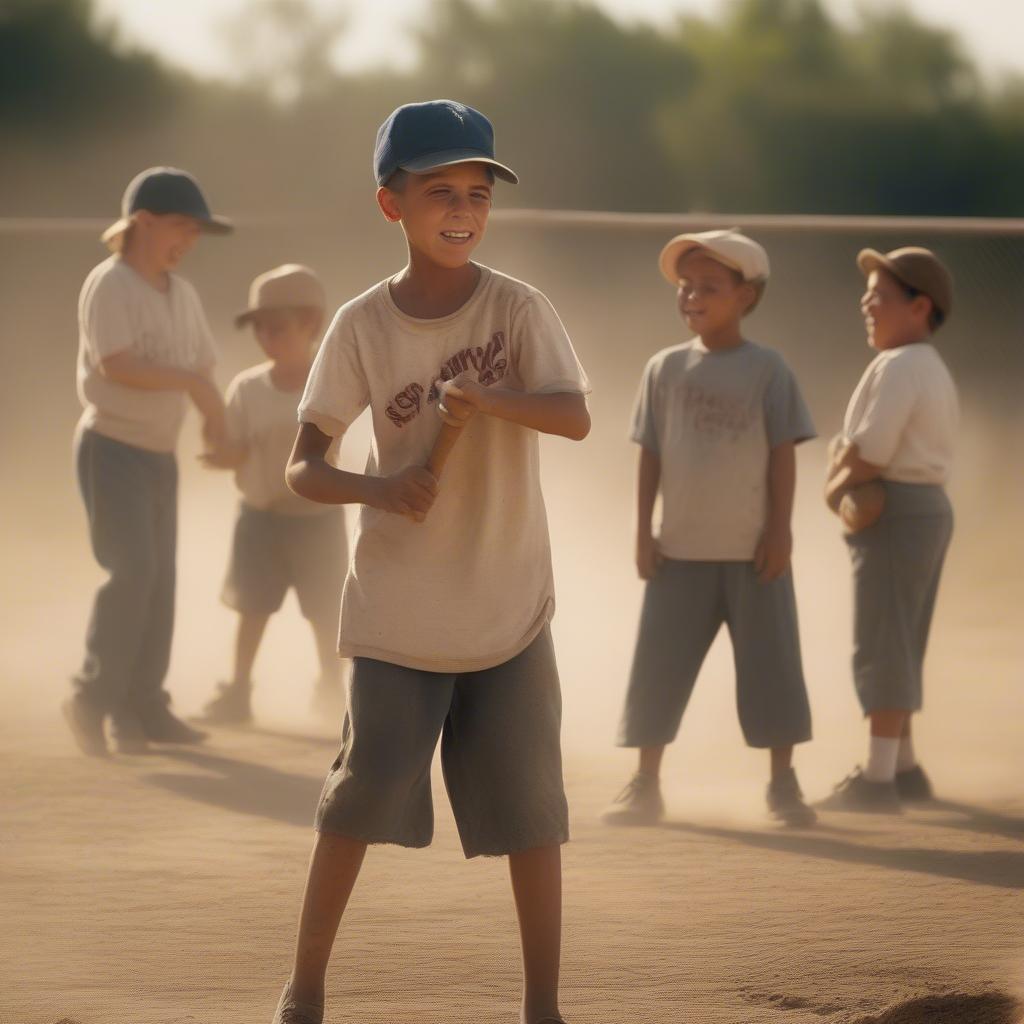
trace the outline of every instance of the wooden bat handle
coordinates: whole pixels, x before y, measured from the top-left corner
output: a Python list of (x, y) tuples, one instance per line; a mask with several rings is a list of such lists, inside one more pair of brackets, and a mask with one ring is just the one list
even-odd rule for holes
[(426, 467), (436, 479), (440, 479), (444, 466), (456, 442), (462, 433), (463, 427), (444, 423), (443, 422), (426, 463)]

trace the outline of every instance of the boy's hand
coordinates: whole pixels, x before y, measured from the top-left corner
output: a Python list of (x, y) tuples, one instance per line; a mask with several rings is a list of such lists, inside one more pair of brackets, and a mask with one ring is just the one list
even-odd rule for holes
[(233, 470), (238, 468), (244, 463), (248, 456), (248, 447), (243, 443), (225, 441), (220, 444), (200, 453), (197, 459), (207, 468)]
[(421, 467), (411, 466), (391, 476), (382, 478), (377, 481), (375, 499), (370, 504), (384, 511), (409, 517), (418, 522), (422, 522), (435, 501), (438, 489), (438, 482), (429, 471)]
[(198, 373), (191, 377), (187, 391), (203, 420), (202, 437), (208, 450), (214, 450), (223, 446), (226, 439), (225, 409), (222, 397), (215, 383), (206, 374)]
[(663, 557), (654, 538), (648, 533), (638, 534), (636, 549), (636, 564), (639, 576), (643, 581), (652, 579), (663, 561)]
[(454, 380), (446, 381), (437, 381), (436, 385), (441, 396), (438, 405), (438, 412), (443, 421), (453, 426), (461, 427), (479, 411), (481, 394), (486, 390), (477, 382), (470, 379), (465, 373)]
[(789, 566), (792, 552), (792, 534), (788, 524), (776, 525), (769, 522), (755, 550), (754, 567), (760, 583), (768, 583), (782, 576)]

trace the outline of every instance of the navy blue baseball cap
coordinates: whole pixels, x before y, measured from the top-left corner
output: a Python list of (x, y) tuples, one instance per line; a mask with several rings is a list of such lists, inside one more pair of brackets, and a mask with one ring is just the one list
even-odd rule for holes
[(517, 174), (494, 158), (494, 134), (492, 125), (486, 116), (473, 108), (453, 100), (442, 99), (401, 105), (384, 121), (377, 133), (373, 165), (377, 185), (384, 185), (396, 170), (422, 174), (439, 168), (467, 162), (482, 162), (491, 166), (496, 176), (512, 184), (518, 183)]
[(120, 219), (105, 230), (100, 239), (110, 246), (130, 225), (130, 216), (141, 209), (157, 214), (178, 214), (190, 216), (199, 221), (203, 230), (214, 234), (227, 234), (233, 230), (233, 224), (226, 218), (212, 214), (196, 179), (186, 171), (171, 167), (153, 167), (140, 172), (129, 183), (122, 198)]

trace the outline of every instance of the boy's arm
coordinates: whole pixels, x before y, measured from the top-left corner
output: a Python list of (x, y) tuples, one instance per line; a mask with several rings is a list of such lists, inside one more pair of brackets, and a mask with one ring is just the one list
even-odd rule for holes
[(768, 475), (769, 508), (765, 528), (755, 551), (754, 566), (760, 582), (766, 583), (780, 577), (789, 567), (792, 549), (791, 519), (795, 493), (796, 473), (795, 442), (789, 441), (777, 445), (771, 449), (769, 456)]
[(195, 405), (204, 421), (203, 430), (204, 440), (211, 445), (219, 443), (224, 437), (224, 409), (222, 397), (212, 378), (212, 366), (195, 371), (156, 364), (125, 350), (106, 357), (99, 364), (100, 373), (108, 379), (123, 386), (140, 390), (163, 391), (169, 390), (184, 391)]
[(249, 456), (249, 447), (245, 442), (225, 440), (222, 444), (210, 450), (202, 452), (198, 457), (200, 462), (208, 468), (217, 469), (234, 470), (240, 468)]
[(433, 504), (437, 491), (437, 481), (425, 468), (413, 466), (389, 477), (374, 477), (342, 470), (327, 463), (326, 456), (333, 439), (311, 423), (301, 423), (285, 474), (287, 484), (294, 493), (311, 501), (328, 504), (364, 504), (392, 513), (409, 516), (419, 522), (423, 520)]
[(839, 453), (838, 458), (831, 464), (825, 490), (825, 499), (828, 506), (832, 511), (838, 514), (839, 506), (843, 496), (847, 491), (859, 485), (881, 477), (884, 468), (868, 462), (860, 457), (857, 443), (850, 443)]
[(444, 403), (452, 415), (446, 422), (463, 422), (476, 411), (512, 422), (543, 433), (558, 435), (574, 440), (583, 440), (590, 431), (591, 422), (585, 396), (577, 392), (532, 393), (485, 386), (469, 379), (448, 383), (444, 390)]
[(641, 447), (638, 465), (637, 488), (637, 514), (636, 561), (638, 573), (641, 579), (648, 580), (654, 576), (663, 559), (653, 535), (652, 524), (654, 507), (660, 483), (661, 468), (659, 454), (645, 447)]

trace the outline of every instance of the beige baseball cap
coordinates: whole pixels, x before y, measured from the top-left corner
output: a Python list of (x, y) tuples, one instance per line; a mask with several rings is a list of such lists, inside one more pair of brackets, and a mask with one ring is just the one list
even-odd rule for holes
[(282, 265), (257, 276), (249, 288), (249, 307), (235, 317), (235, 325), (241, 329), (258, 313), (262, 311), (295, 308), (309, 308), (323, 310), (326, 303), (323, 285), (315, 273), (308, 267), (300, 264), (291, 263)]
[(659, 259), (659, 267), (666, 280), (675, 287), (679, 283), (678, 262), (683, 255), (695, 249), (702, 249), (710, 257), (741, 274), (745, 281), (756, 282), (766, 282), (770, 273), (770, 265), (766, 251), (760, 244), (742, 234), (738, 228), (681, 234), (671, 239), (662, 249)]
[(869, 248), (861, 250), (857, 257), (857, 265), (866, 278), (873, 270), (881, 269), (886, 270), (905, 285), (929, 298), (944, 319), (949, 316), (953, 302), (953, 279), (949, 270), (933, 252), (923, 247), (908, 246), (895, 249), (885, 254)]

